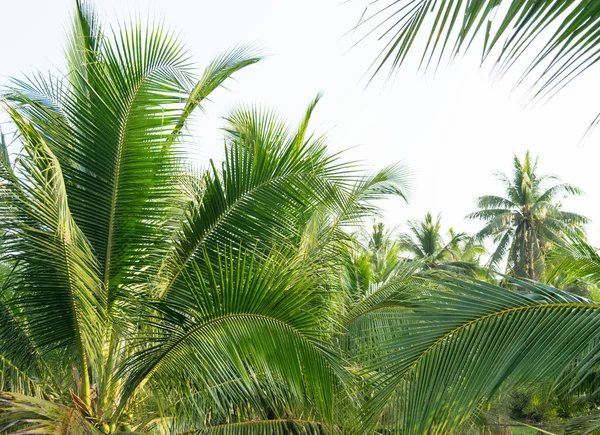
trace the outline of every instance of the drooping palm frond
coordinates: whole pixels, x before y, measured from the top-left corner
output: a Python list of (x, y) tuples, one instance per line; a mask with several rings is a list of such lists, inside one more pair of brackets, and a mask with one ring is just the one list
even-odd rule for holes
[(37, 434), (54, 435), (101, 435), (102, 432), (89, 423), (79, 411), (51, 401), (36, 398), (15, 393), (1, 393), (0, 398), (0, 432), (18, 435), (33, 435)]
[(453, 59), (473, 46), (478, 46), (484, 60), (491, 57), (496, 61), (498, 71), (501, 75), (527, 53), (534, 59), (525, 66), (520, 82), (530, 75), (534, 77), (534, 89), (538, 97), (550, 96), (597, 62), (600, 58), (598, 47), (600, 43), (600, 34), (595, 30), (600, 20), (600, 6), (593, 0), (565, 0), (542, 2), (534, 0), (516, 1), (484, 0), (465, 2), (457, 0), (444, 1), (426, 0), (391, 0), (383, 2), (372, 2), (367, 6), (356, 28), (364, 37), (374, 34), (385, 44), (372, 66), (375, 75), (387, 67), (392, 73), (404, 64), (410, 51), (421, 51), (421, 68), (439, 64), (445, 58)]
[(509, 290), (483, 282), (446, 279), (422, 287), (422, 297), (412, 307), (388, 311), (387, 318), (396, 321), (396, 337), (380, 343), (380, 357), (371, 363), (373, 397), (364, 408), (365, 421), (376, 419), (394, 398), (396, 417), (392, 426), (407, 433), (448, 433), (459, 426), (482, 401), (490, 398), (501, 387), (555, 380), (585, 351), (596, 341), (600, 327), (599, 306), (583, 298), (563, 292), (541, 284), (522, 281), (511, 281), (520, 287), (519, 291)]
[(35, 344), (28, 334), (24, 320), (19, 316), (18, 307), (13, 304), (13, 290), (14, 280), (16, 275), (15, 270), (19, 263), (9, 267), (0, 263), (0, 324), (3, 325), (0, 331), (0, 391), (11, 391), (23, 394), (39, 395), (41, 389), (39, 383), (35, 376), (39, 374), (36, 369), (41, 356)]
[(563, 425), (565, 433), (569, 433), (583, 435), (589, 435), (597, 433), (600, 428), (600, 411), (596, 411), (590, 415), (581, 416), (570, 419)]
[[(50, 349), (59, 347), (72, 348), (78, 356), (84, 375), (81, 393), (85, 402), (89, 403), (89, 382), (87, 370), (88, 359), (95, 362), (99, 357), (101, 338), (105, 314), (102, 309), (106, 295), (99, 281), (97, 263), (89, 243), (71, 216), (62, 173), (59, 163), (36, 129), (22, 118), (16, 111), (9, 108), (9, 112), (21, 136), (25, 154), (19, 157), (15, 170), (3, 170), (2, 215), (2, 225), (5, 232), (4, 245), (7, 260), (19, 263), (19, 273), (13, 286), (9, 303), (15, 306), (24, 318), (28, 332), (37, 347)], [(31, 340), (11, 342), (10, 346), (26, 346)]]

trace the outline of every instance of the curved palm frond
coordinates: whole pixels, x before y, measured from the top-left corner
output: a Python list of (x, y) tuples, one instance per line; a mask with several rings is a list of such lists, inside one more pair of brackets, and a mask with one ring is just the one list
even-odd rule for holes
[(344, 383), (350, 377), (340, 363), (326, 337), (332, 332), (323, 328), (327, 313), (320, 302), (321, 294), (305, 264), (298, 264), (293, 256), (272, 252), (267, 256), (229, 249), (215, 258), (205, 250), (201, 266), (196, 260), (185, 274), (187, 294), (173, 293), (169, 300), (155, 303), (159, 317), (146, 319), (154, 327), (149, 336), (142, 333), (140, 343), (152, 343), (139, 351), (126, 366), (126, 380), (120, 408), (124, 406), (142, 382), (149, 382), (166, 391), (178, 391), (183, 395), (202, 390), (211, 401), (214, 415), (228, 416), (230, 407), (237, 403), (246, 403), (247, 409), (266, 418), (265, 410), (280, 418), (286, 415), (304, 415), (311, 413), (329, 423), (334, 419), (334, 406), (343, 406)]
[(561, 274), (566, 274), (570, 279), (577, 278), (587, 279), (595, 283), (600, 283), (600, 256), (597, 250), (585, 241), (583, 237), (573, 236), (569, 238), (569, 243), (555, 247), (550, 253), (550, 260), (553, 266), (548, 278), (550, 281)]
[[(422, 51), (420, 66), (425, 67), (439, 64), (445, 57), (453, 59), (474, 45), (479, 46), (482, 54), (482, 61), (490, 57), (495, 58), (498, 74), (504, 73), (528, 52), (534, 59), (525, 67), (519, 83), (532, 74), (535, 78), (532, 88), (537, 98), (549, 97), (597, 62), (600, 58), (600, 34), (595, 30), (600, 20), (600, 6), (593, 0), (563, 0), (548, 2), (541, 2), (534, 0), (504, 2), (497, 0), (466, 2), (454, 0), (440, 2), (432, 0), (391, 0), (369, 4), (356, 28), (366, 37), (375, 32), (385, 44), (372, 65), (375, 76), (385, 67), (390, 67), (390, 75), (404, 64), (410, 51), (418, 50)], [(533, 41), (543, 41), (541, 48)]]
[(0, 394), (0, 406), (3, 412), (0, 413), (0, 431), (4, 432), (8, 430), (15, 434), (26, 435), (44, 434), (49, 435), (75, 434), (86, 435), (102, 435), (101, 431), (88, 422), (82, 413), (75, 409), (45, 400), (10, 392)]
[(600, 329), (599, 305), (574, 295), (537, 283), (513, 280), (513, 284), (520, 287), (519, 291), (508, 290), (488, 283), (447, 278), (422, 287), (422, 298), (411, 307), (387, 313), (388, 318), (396, 318), (397, 336), (381, 343), (381, 356), (370, 364), (369, 371), (377, 373), (372, 378), (373, 397), (364, 408), (365, 421), (374, 421), (397, 391), (395, 408), (398, 414), (394, 424), (406, 433), (448, 433), (460, 425), (481, 401), (491, 398), (500, 386), (525, 384), (557, 379), (596, 338)]
[(180, 133), (191, 113), (203, 102), (205, 98), (235, 72), (259, 60), (250, 47), (241, 46), (215, 59), (196, 80), (182, 44), (170, 33), (159, 26), (144, 27), (140, 25), (120, 28), (109, 37), (102, 34), (94, 10), (86, 2), (78, 2), (70, 53), (69, 74), (65, 79), (37, 76), (34, 81), (18, 81), (8, 95), (20, 112), (37, 126), (63, 168), (71, 208), (75, 220), (89, 239), (98, 256), (103, 282), (109, 293), (108, 306), (112, 306), (122, 285), (144, 282), (156, 268), (148, 268), (148, 263), (159, 265), (168, 248), (171, 220), (177, 213), (172, 206), (178, 194), (177, 183), (182, 171), (181, 160)]
[(89, 379), (87, 369), (88, 359), (94, 362), (98, 361), (105, 313), (102, 309), (106, 295), (99, 281), (97, 263), (87, 239), (75, 223), (71, 215), (61, 168), (57, 160), (35, 128), (21, 117), (16, 110), (9, 107), (8, 111), (21, 136), (25, 154), (18, 158), (15, 172), (5, 171), (2, 175), (4, 179), (3, 191), (2, 224), (5, 231), (4, 244), (11, 261), (19, 262), (19, 274), (13, 289), (10, 304), (18, 308), (20, 314), (25, 316), (27, 329), (34, 339), (35, 346), (43, 348), (70, 347), (75, 350), (84, 374), (81, 393), (85, 402), (89, 404)]
[(208, 247), (240, 242), (247, 247), (261, 246), (266, 249), (275, 246), (286, 247), (302, 245), (303, 231), (313, 219), (315, 210), (319, 210), (329, 220), (336, 215), (334, 228), (355, 223), (374, 209), (370, 202), (391, 194), (406, 195), (405, 170), (402, 166), (393, 166), (371, 176), (365, 176), (353, 165), (340, 162), (337, 155), (330, 156), (322, 138), (307, 137), (306, 127), (318, 98), (310, 104), (298, 129), (292, 131), (271, 112), (254, 108), (237, 110), (228, 117), (227, 138), (225, 149), (225, 160), (219, 170), (213, 163), (211, 170), (207, 171), (186, 213), (174, 244), (175, 248), (169, 256), (163, 268), (165, 279), (160, 294), (168, 294), (171, 288), (181, 282), (181, 273), (203, 254), (203, 250)]

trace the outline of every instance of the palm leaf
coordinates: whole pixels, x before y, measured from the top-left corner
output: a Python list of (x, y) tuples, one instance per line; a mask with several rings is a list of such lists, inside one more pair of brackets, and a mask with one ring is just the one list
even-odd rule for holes
[[(365, 37), (375, 32), (385, 44), (379, 56), (374, 62), (374, 74), (379, 73), (385, 65), (393, 71), (403, 65), (410, 50), (421, 50), (421, 66), (437, 65), (444, 57), (453, 58), (471, 47), (478, 36), (483, 60), (489, 57), (495, 57), (499, 73), (503, 73), (526, 53), (533, 54), (533, 60), (525, 67), (521, 81), (528, 75), (534, 75), (536, 96), (541, 97), (551, 95), (597, 62), (600, 57), (597, 47), (600, 42), (600, 33), (595, 30), (600, 17), (600, 6), (593, 0), (540, 2), (533, 0), (502, 2), (498, 0), (485, 0), (466, 2), (455, 0), (444, 1), (426, 0), (390, 0), (382, 3), (377, 2), (369, 5), (357, 27)], [(539, 40), (544, 41), (541, 48), (533, 48)], [(425, 38), (421, 40), (416, 36), (422, 33)]]
[(319, 302), (321, 294), (313, 286), (315, 279), (290, 256), (273, 253), (266, 257), (230, 249), (211, 260), (212, 255), (205, 251), (201, 266), (196, 263), (185, 276), (187, 292), (174, 292), (168, 300), (154, 305), (161, 316), (148, 318), (147, 323), (155, 326), (148, 336), (142, 334), (138, 340), (145, 345), (126, 366), (127, 377), (120, 409), (133, 394), (141, 383), (149, 380), (161, 391), (178, 391), (182, 395), (198, 393), (212, 404), (206, 408), (225, 418), (233, 404), (244, 403), (258, 415), (265, 415), (266, 409), (273, 413), (288, 413), (311, 412), (328, 422), (333, 418), (334, 403), (343, 396), (343, 383), (349, 377), (327, 342), (328, 331), (321, 325), (328, 314)]
[[(310, 218), (312, 211), (329, 198), (336, 185), (353, 181), (357, 178), (350, 166), (339, 162), (336, 156), (329, 156), (321, 138), (304, 140), (306, 117), (300, 129), (292, 132), (270, 112), (263, 112), (257, 109), (242, 110), (229, 115), (228, 139), (225, 149), (225, 159), (219, 171), (214, 163), (198, 185), (195, 197), (190, 203), (174, 243), (175, 248), (168, 257), (163, 268), (164, 282), (160, 291), (166, 295), (173, 286), (181, 282), (180, 274), (196, 260), (202, 259), (205, 248), (241, 243), (246, 246), (297, 246), (300, 242), (302, 229)], [(307, 112), (307, 118), (313, 109), (312, 103)]]
[(8, 97), (18, 104), (17, 108), (37, 126), (63, 167), (69, 196), (69, 203), (76, 221), (90, 241), (99, 259), (102, 279), (109, 292), (108, 303), (109, 309), (123, 285), (147, 281), (147, 275), (157, 271), (147, 264), (158, 266), (168, 249), (171, 221), (178, 213), (173, 206), (177, 199), (178, 180), (182, 171), (181, 150), (177, 142), (188, 118), (210, 93), (235, 72), (259, 60), (248, 47), (243, 46), (222, 55), (209, 65), (200, 79), (195, 78), (183, 46), (173, 35), (159, 26), (130, 26), (114, 32), (108, 37), (102, 34), (94, 11), (87, 3), (78, 2), (74, 30), (71, 44), (68, 82), (40, 76), (34, 81), (18, 81)]
[(381, 357), (368, 368), (378, 374), (373, 377), (373, 397), (364, 408), (364, 417), (370, 422), (380, 414), (391, 398), (395, 397), (396, 427), (403, 427), (404, 433), (448, 433), (461, 425), (481, 401), (489, 399), (502, 386), (529, 384), (556, 379), (585, 350), (596, 340), (600, 331), (600, 306), (580, 297), (539, 284), (514, 280), (513, 284), (520, 286), (521, 291), (511, 291), (483, 282), (446, 279), (436, 284), (423, 287), (423, 297), (416, 307), (388, 313), (389, 318), (397, 321), (397, 336), (381, 343)]
[(10, 108), (9, 112), (21, 135), (25, 154), (18, 159), (17, 174), (6, 172), (2, 207), (6, 249), (12, 261), (19, 261), (19, 272), (11, 304), (17, 307), (26, 320), (28, 330), (36, 345), (48, 348), (71, 347), (77, 352), (82, 370), (86, 375), (83, 388), (84, 400), (89, 400), (89, 387), (87, 376), (87, 358), (97, 361), (104, 315), (103, 308), (105, 296), (98, 279), (97, 264), (89, 243), (71, 216), (60, 165), (42, 138), (31, 124), (26, 123), (16, 111)]
[(277, 420), (253, 421), (240, 423), (232, 423), (209, 427), (196, 432), (190, 432), (190, 434), (205, 435), (219, 435), (223, 434), (232, 435), (249, 435), (253, 434), (270, 435), (285, 435), (289, 434), (298, 435), (314, 435), (337, 434), (343, 433), (338, 429), (322, 423), (309, 421), (281, 419)]

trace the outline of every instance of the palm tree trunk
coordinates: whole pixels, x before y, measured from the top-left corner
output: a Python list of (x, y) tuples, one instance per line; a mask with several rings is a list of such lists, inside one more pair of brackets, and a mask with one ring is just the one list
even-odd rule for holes
[(528, 273), (528, 277), (533, 280), (536, 280), (537, 276), (536, 277), (535, 262), (536, 261), (535, 254), (535, 236), (533, 233), (533, 229), (531, 224), (529, 224), (527, 233), (528, 241), (528, 256), (527, 261)]

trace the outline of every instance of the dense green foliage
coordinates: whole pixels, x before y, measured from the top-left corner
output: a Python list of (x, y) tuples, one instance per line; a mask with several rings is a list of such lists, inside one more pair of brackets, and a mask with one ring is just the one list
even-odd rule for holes
[[(311, 134), (308, 123), (320, 97), (313, 99), (297, 126), (291, 127), (272, 112), (258, 107), (239, 107), (225, 117), (223, 162), (211, 161), (205, 170), (193, 170), (185, 126), (207, 97), (238, 71), (261, 60), (249, 47), (239, 47), (217, 58), (198, 76), (179, 40), (161, 26), (130, 25), (105, 33), (91, 5), (78, 0), (65, 72), (14, 80), (1, 99), (15, 129), (14, 141), (0, 137), (0, 433), (35, 434), (352, 434), (495, 433), (504, 424), (538, 425), (572, 434), (598, 430), (600, 305), (592, 300), (600, 280), (600, 258), (582, 234), (583, 217), (562, 211), (553, 199), (562, 192), (578, 193), (577, 188), (562, 184), (544, 190), (535, 164), (528, 154), (523, 162), (515, 158), (515, 177), (506, 180), (507, 198), (485, 197), (478, 201), (488, 225), (474, 238), (451, 230), (444, 235), (439, 217), (410, 222), (402, 235), (377, 222), (367, 236), (359, 229), (378, 215), (376, 199), (409, 200), (410, 184), (407, 170), (399, 163), (370, 174), (327, 150), (327, 138)], [(486, 250), (479, 242), (489, 235), (497, 242), (488, 269), (482, 265)], [(508, 274), (500, 277), (495, 268), (510, 245)]]

